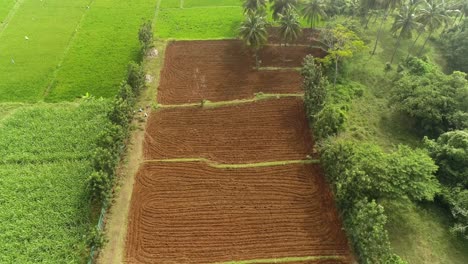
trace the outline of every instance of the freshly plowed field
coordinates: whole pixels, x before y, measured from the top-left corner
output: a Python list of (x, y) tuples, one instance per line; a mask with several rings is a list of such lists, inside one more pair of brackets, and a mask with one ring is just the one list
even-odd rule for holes
[[(349, 255), (346, 238), (343, 233), (337, 216), (332, 197), (317, 166), (300, 164), (269, 167), (233, 169), (217, 169), (198, 162), (155, 162), (143, 164), (137, 176), (130, 215), (127, 245), (127, 260), (131, 263), (209, 263), (238, 260), (279, 258), (305, 256), (345, 256)], [(330, 260), (310, 263), (344, 263)]]
[(290, 160), (304, 160), (311, 152), (313, 143), (309, 131), (302, 98), (288, 97), (290, 98), (274, 99), (214, 108), (190, 107), (163, 109), (151, 115), (148, 121), (144, 150), (145, 158), (151, 160), (201, 157), (217, 162), (230, 164)]
[[(160, 86), (158, 90), (158, 102), (162, 104), (178, 104), (199, 102), (203, 99), (214, 101), (223, 101), (246, 98), (252, 98), (256, 92), (273, 93), (301, 93), (301, 78), (299, 72), (293, 69), (255, 70), (255, 59), (245, 47), (241, 41), (229, 41), (187, 41), (173, 42), (168, 45), (166, 52), (164, 66), (161, 76)], [(263, 66), (300, 66), (303, 57), (311, 52), (309, 48), (298, 46), (286, 47), (292, 55), (286, 57), (285, 61), (281, 62), (282, 58), (275, 47), (267, 47), (261, 58)]]
[(289, 46), (268, 45), (259, 51), (259, 56), (262, 62), (262, 66), (275, 67), (299, 67), (302, 65), (304, 57), (309, 54), (315, 57), (322, 57), (326, 56), (326, 52), (322, 49), (312, 48), (307, 46), (303, 46), (287, 45)]

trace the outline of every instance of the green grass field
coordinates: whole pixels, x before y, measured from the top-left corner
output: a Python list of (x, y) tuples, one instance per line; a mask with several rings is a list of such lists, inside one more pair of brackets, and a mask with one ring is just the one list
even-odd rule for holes
[(90, 218), (90, 206), (84, 181), (91, 172), (89, 160), (94, 148), (94, 143), (104, 122), (107, 122), (104, 115), (107, 105), (106, 101), (93, 101), (80, 104), (38, 104), (34, 105), (0, 104), (0, 154), (2, 158), (0, 162), (0, 220), (0, 263), (83, 263), (87, 255), (86, 237), (92, 224)]
[[(127, 62), (137, 59), (139, 48), (137, 33), (140, 26), (143, 22), (153, 17), (157, 1), (139, 0), (130, 1), (108, 0), (20, 0), (7, 26), (0, 26), (0, 80), (0, 102), (25, 102), (74, 100), (75, 98), (88, 92), (96, 96), (110, 97), (116, 94), (119, 82), (125, 77)], [(0, 2), (0, 19), (4, 19), (14, 6), (14, 1)]]
[(59, 70), (45, 101), (59, 101), (72, 99), (87, 92), (95, 96), (110, 97), (114, 95), (118, 89), (119, 84), (125, 77), (128, 61), (137, 60), (139, 55), (138, 31), (142, 23), (152, 18), (155, 10), (156, 1), (140, 0), (125, 1), (109, 0), (95, 0), (91, 6), (77, 34), (75, 41), (71, 44), (70, 49)]
[(2, 0), (0, 3), (0, 27), (1, 29), (5, 21), (5, 19), (11, 9), (15, 3), (15, 0)]

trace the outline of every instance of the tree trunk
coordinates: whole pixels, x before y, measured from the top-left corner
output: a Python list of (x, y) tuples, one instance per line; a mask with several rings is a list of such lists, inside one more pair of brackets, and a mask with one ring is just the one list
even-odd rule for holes
[(368, 29), (368, 25), (372, 17), (372, 14), (370, 14), (367, 20), (365, 25), (365, 29)]
[(374, 55), (375, 54), (378, 43), (379, 42), (382, 31), (383, 25), (387, 18), (388, 14), (388, 8), (384, 15), (382, 19), (381, 24), (380, 24), (376, 39), (373, 50), (371, 54), (372, 55)]
[(423, 45), (418, 54), (419, 57), (422, 53), (425, 47), (433, 32), (432, 30), (431, 30)]
[(408, 54), (406, 58), (407, 59), (409, 58), (410, 54), (414, 47), (415, 47), (416, 43), (422, 34), (423, 31), (419, 32), (417, 37), (408, 51)]
[(397, 51), (400, 44), (401, 39), (402, 35), (402, 32), (400, 32), (395, 48), (394, 53), (393, 51), (392, 57), (390, 63), (391, 64), (392, 64)]
[(260, 66), (258, 56), (258, 50), (255, 50), (255, 54), (256, 68), (258, 70)]

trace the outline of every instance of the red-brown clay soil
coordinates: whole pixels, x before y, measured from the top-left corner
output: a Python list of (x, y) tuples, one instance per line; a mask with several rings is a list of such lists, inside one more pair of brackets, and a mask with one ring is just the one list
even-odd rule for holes
[[(271, 167), (232, 169), (217, 169), (200, 162), (154, 162), (143, 164), (137, 176), (130, 215), (127, 245), (127, 261), (131, 263), (210, 263), (239, 260), (311, 256), (348, 256), (349, 252), (346, 239), (342, 231), (331, 194), (317, 165), (307, 164), (299, 164)], [(321, 264), (346, 263), (328, 260), (320, 262), (307, 262)]]
[[(231, 40), (222, 40), (220, 41), (181, 41), (169, 43), (166, 51), (164, 67), (161, 73), (161, 79), (158, 91), (158, 102), (162, 104), (178, 104), (199, 102), (204, 99), (212, 101), (225, 101), (246, 98), (252, 98), (256, 92), (271, 93), (301, 93), (301, 78), (299, 72), (293, 69), (278, 69), (256, 70), (254, 57), (241, 41)], [(279, 52), (277, 46), (267, 46), (260, 55), (261, 67), (299, 67), (306, 55), (312, 53), (318, 56), (323, 54), (321, 50), (300, 46), (290, 46), (285, 48), (288, 54)]]
[(290, 160), (302, 160), (311, 154), (313, 144), (304, 110), (302, 98), (288, 97), (289, 98), (273, 99), (214, 108), (191, 107), (162, 109), (151, 115), (148, 121), (144, 152), (145, 159), (150, 160), (181, 158), (205, 158), (217, 162), (230, 164)]
[(307, 46), (284, 45), (280, 46), (276, 45), (268, 45), (260, 50), (259, 55), (263, 66), (274, 67), (301, 67), (304, 57), (309, 54), (317, 57), (321, 58), (327, 55), (325, 50), (314, 48)]

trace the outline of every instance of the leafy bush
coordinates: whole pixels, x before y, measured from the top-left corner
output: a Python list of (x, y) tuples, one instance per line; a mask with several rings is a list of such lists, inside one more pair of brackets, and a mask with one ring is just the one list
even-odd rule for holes
[(317, 63), (312, 55), (308, 55), (304, 60), (302, 69), (301, 70), (301, 75), (304, 77), (303, 86), (305, 93), (304, 101), (307, 112), (309, 118), (312, 122), (315, 120), (315, 116), (323, 109), (327, 96), (327, 87), (328, 83), (327, 79), (323, 74), (321, 65)]
[(384, 208), (373, 200), (369, 202), (365, 198), (356, 203), (346, 219), (345, 224), (346, 227), (353, 246), (361, 263), (365, 264), (370, 263), (368, 264), (388, 263), (385, 261), (391, 257), (391, 249), (387, 231), (385, 226), (387, 219), (384, 213)]
[(153, 33), (152, 22), (148, 20), (148, 21), (143, 24), (140, 28), (139, 33), (139, 39), (142, 49), (143, 54), (147, 54), (146, 53), (149, 49), (153, 47)]
[(128, 66), (127, 75), (127, 83), (132, 87), (134, 96), (137, 97), (145, 86), (145, 73), (143, 68), (144, 67), (134, 62), (130, 62)]
[(434, 174), (437, 168), (431, 158), (423, 150), (414, 150), (402, 145), (395, 151), (391, 153), (385, 153), (375, 144), (358, 144), (348, 141), (325, 144), (322, 149), (322, 163), (329, 181), (332, 185), (339, 206), (345, 211), (356, 201), (366, 198), (372, 199), (389, 198), (402, 198), (407, 197), (413, 200), (432, 200), (434, 196), (439, 190), (439, 184)]
[(111, 187), (111, 182), (112, 182), (109, 175), (108, 174), (101, 171), (97, 172), (98, 171), (94, 171), (89, 177), (88, 176), (87, 183), (92, 200), (96, 200), (103, 201), (107, 199), (108, 193)]
[(437, 136), (444, 132), (455, 129), (464, 129), (466, 124), (468, 124), (468, 82), (464, 73), (456, 72), (450, 75), (444, 74), (428, 63), (418, 59), (410, 59), (406, 64), (400, 78), (395, 83), (391, 97), (391, 102), (400, 111), (413, 118), (416, 122), (416, 126), (423, 132), (431, 136)]
[(451, 70), (456, 71), (454, 70), (462, 71), (468, 74), (468, 60), (465, 58), (468, 58), (468, 20), (465, 18), (464, 24), (455, 27), (442, 34), (440, 40), (442, 43), (442, 51), (446, 59), (447, 63)]
[(467, 188), (468, 184), (468, 130), (459, 130), (457, 131), (453, 131), (442, 134), (437, 140), (430, 140), (426, 137), (424, 138), (424, 142), (432, 157), (439, 167), (438, 174), (440, 180), (444, 183), (451, 186), (461, 185)]
[(326, 138), (337, 134), (344, 129), (344, 124), (346, 120), (346, 111), (341, 107), (337, 105), (332, 105), (328, 104), (317, 114), (315, 122), (313, 125), (315, 137), (319, 140), (321, 140)]

